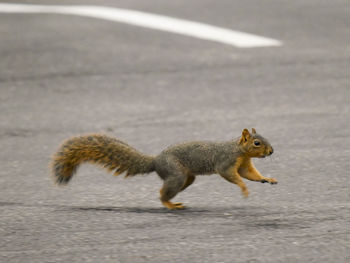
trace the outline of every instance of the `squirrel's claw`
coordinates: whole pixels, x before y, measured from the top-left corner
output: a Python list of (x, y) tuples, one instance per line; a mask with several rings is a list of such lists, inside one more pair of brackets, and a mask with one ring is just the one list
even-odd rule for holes
[(278, 182), (276, 179), (272, 178), (270, 178), (269, 183), (272, 184), (277, 184)]
[(278, 183), (276, 179), (272, 178), (265, 178), (267, 179), (263, 179), (259, 182), (264, 183), (277, 184)]

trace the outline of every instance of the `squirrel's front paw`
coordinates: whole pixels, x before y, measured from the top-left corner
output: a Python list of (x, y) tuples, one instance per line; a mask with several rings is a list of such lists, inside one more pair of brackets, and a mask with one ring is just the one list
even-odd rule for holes
[(265, 182), (272, 184), (277, 184), (278, 182), (276, 179), (272, 178), (265, 178), (260, 181), (262, 183), (267, 183)]
[(243, 195), (246, 199), (249, 195), (249, 191), (247, 189), (243, 189), (242, 192)]

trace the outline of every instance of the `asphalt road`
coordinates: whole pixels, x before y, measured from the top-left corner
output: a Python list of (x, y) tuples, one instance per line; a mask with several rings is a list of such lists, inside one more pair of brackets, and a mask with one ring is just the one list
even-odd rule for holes
[[(350, 4), (347, 0), (324, 1), (313, 0), (307, 1), (231, 1), (163, 1), (159, 0), (141, 1), (67, 1), (55, 4), (95, 4), (133, 9), (192, 20), (277, 39), (284, 43), (281, 47), (241, 49), (219, 43), (102, 20), (72, 16), (45, 14), (0, 14), (0, 262), (302, 262), (350, 262), (350, 197), (349, 193), (350, 147)], [(162, 181), (154, 174), (127, 179), (116, 178), (91, 165), (83, 166), (67, 187), (54, 186), (48, 166), (51, 157), (63, 139), (74, 135), (99, 132), (109, 134), (127, 142), (145, 153), (156, 154), (169, 145), (177, 142), (195, 140), (226, 140), (237, 137), (245, 127), (254, 127), (271, 142), (275, 150), (271, 158), (254, 161), (263, 175), (276, 178), (280, 183), (274, 186), (246, 181), (251, 194), (247, 200), (242, 197), (239, 188), (226, 182), (216, 175), (199, 177), (193, 185), (174, 199), (188, 205), (188, 210), (170, 212), (161, 206), (158, 196)]]

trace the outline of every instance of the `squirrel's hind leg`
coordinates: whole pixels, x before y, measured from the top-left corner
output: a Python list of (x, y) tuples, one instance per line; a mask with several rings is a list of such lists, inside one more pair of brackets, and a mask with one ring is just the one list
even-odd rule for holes
[(189, 175), (189, 177), (188, 175), (185, 183), (182, 187), (180, 191), (182, 191), (186, 189), (188, 187), (194, 182), (196, 177), (192, 175)]
[(173, 210), (176, 209), (182, 209), (186, 208), (181, 204), (183, 203), (173, 203), (169, 201), (176, 196), (178, 192), (180, 192), (182, 188), (185, 183), (186, 179), (184, 175), (178, 176), (172, 175), (171, 178), (165, 181), (164, 182), (163, 186), (160, 191), (160, 199), (163, 205), (169, 209)]
[(172, 158), (167, 158), (166, 162), (162, 162), (162, 169), (157, 172), (164, 181), (162, 189), (160, 191), (160, 200), (164, 206), (171, 210), (180, 209), (186, 208), (180, 203), (173, 203), (169, 201), (173, 198), (181, 191), (191, 184), (194, 181), (188, 180), (187, 174), (184, 174), (182, 167), (177, 161)]
[[(172, 210), (175, 209), (183, 209), (186, 207), (181, 203), (172, 203), (169, 201), (162, 201), (163, 205), (167, 207), (167, 208)], [(195, 176), (188, 176), (184, 184), (181, 188), (180, 191), (182, 191), (184, 190), (194, 182), (195, 178)], [(165, 187), (163, 186), (164, 187), (160, 190), (161, 198), (162, 200), (162, 196), (167, 196), (167, 194), (164, 194), (163, 188)]]
[(186, 208), (180, 203), (173, 203), (169, 201), (176, 196), (180, 192), (188, 186), (194, 181), (190, 179), (185, 172), (186, 171), (182, 164), (178, 161), (176, 157), (168, 154), (162, 154), (156, 158), (156, 172), (158, 173), (159, 177), (163, 179), (164, 183), (162, 188), (160, 191), (160, 200), (164, 206), (171, 210), (180, 209)]

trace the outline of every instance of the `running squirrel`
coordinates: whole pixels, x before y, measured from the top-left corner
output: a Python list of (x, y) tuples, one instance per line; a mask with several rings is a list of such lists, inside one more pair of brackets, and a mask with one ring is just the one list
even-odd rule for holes
[(74, 174), (81, 163), (88, 162), (95, 163), (111, 171), (116, 175), (126, 172), (126, 177), (138, 174), (146, 174), (155, 171), (164, 182), (163, 186), (160, 191), (160, 199), (163, 205), (169, 209), (182, 209), (186, 207), (181, 203), (172, 203), (170, 200), (193, 183), (197, 175), (218, 174), (228, 181), (239, 186), (244, 196), (248, 197), (249, 193), (242, 178), (263, 183), (278, 184), (276, 179), (262, 176), (253, 164), (251, 158), (263, 158), (272, 154), (273, 149), (269, 142), (255, 131), (254, 127), (251, 133), (245, 128), (239, 138), (225, 142), (211, 142), (205, 141), (181, 143), (169, 147), (155, 157), (143, 154), (127, 144), (117, 139), (104, 135), (94, 134), (70, 138), (64, 142), (58, 151), (53, 157), (52, 164), (52, 170), (57, 184), (67, 184)]

